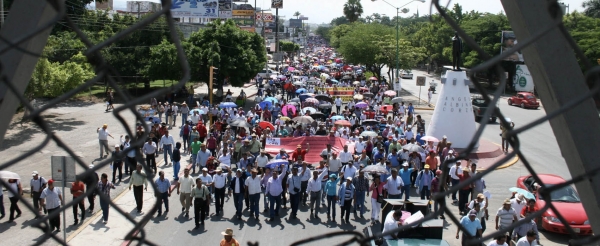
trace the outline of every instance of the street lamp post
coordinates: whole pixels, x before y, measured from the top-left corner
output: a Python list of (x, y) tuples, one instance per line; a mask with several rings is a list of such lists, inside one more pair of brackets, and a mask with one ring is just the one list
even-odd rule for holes
[[(397, 12), (396, 21), (396, 64), (395, 79), (399, 81), (399, 14), (401, 10), (400, 9), (405, 6), (413, 2), (420, 2), (424, 4), (425, 0), (413, 0), (399, 7), (396, 7), (388, 2), (384, 0), (382, 0), (382, 1), (391, 6), (395, 8), (396, 8)], [(408, 9), (402, 9), (403, 14), (404, 13), (408, 13)], [(377, 0), (372, 0), (370, 1), (374, 2)], [(389, 81), (392, 82), (394, 81)]]

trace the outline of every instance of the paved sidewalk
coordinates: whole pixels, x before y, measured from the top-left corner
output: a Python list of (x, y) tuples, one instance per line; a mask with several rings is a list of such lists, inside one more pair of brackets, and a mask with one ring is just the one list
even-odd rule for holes
[[(120, 245), (124, 244), (125, 237), (135, 226), (124, 216), (111, 207), (109, 214), (109, 219), (107, 224), (103, 224), (102, 219), (102, 210), (99, 210), (76, 231), (67, 238), (69, 245), (84, 245), (91, 242), (95, 244), (107, 246), (110, 245)], [(151, 184), (149, 182), (149, 189), (143, 193), (143, 215), (138, 215), (137, 212), (133, 190), (126, 189), (120, 194), (113, 199), (113, 202), (130, 215), (138, 222), (149, 213), (157, 201)], [(179, 203), (178, 195), (176, 193), (176, 182), (173, 181), (173, 166), (163, 166), (164, 160), (157, 163), (159, 171), (164, 171), (165, 175), (172, 183), (171, 190), (174, 192), (169, 199), (169, 204), (171, 208), (173, 203)], [(163, 215), (155, 218), (155, 213), (150, 221), (157, 220), (165, 220), (169, 218), (169, 214), (164, 212), (164, 206), (162, 203), (163, 209)], [(187, 161), (189, 156), (182, 156), (182, 166), (180, 174), (183, 174), (184, 168), (188, 165)], [(178, 211), (171, 211), (169, 213), (177, 213)]]

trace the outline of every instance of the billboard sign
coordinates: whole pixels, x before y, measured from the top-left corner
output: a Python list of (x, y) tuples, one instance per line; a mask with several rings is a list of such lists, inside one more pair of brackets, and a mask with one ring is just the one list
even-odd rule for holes
[(272, 22), (274, 21), (274, 17), (273, 17), (272, 13), (257, 13), (256, 15), (256, 19), (259, 20), (261, 20), (265, 22)]
[(242, 26), (251, 26), (253, 25), (255, 20), (246, 18), (237, 18), (235, 15), (233, 19), (233, 21), (237, 24), (235, 25)]
[(290, 19), (289, 22), (289, 28), (302, 28), (302, 20), (298, 19)]
[(309, 18), (302, 15), (300, 15), (299, 18), (301, 20), (308, 20)]
[(283, 0), (271, 0), (271, 8), (274, 8), (279, 9), (283, 8)]
[(228, 18), (232, 18), (232, 13), (233, 5), (232, 0), (219, 0), (219, 18), (225, 19)]
[(232, 15), (235, 16), (254, 16), (255, 12), (254, 10), (233, 10)]
[(173, 17), (178, 18), (186, 17), (201, 18), (218, 18), (219, 12), (219, 4), (218, 0), (208, 0), (204, 2), (189, 1), (189, 2), (174, 0), (172, 0), (171, 11)]
[[(502, 31), (501, 44), (501, 53), (505, 52), (513, 47), (517, 44), (517, 40), (515, 35), (513, 31)], [(505, 59), (505, 60), (522, 62), (524, 61), (522, 52), (520, 50), (515, 52), (506, 58)]]

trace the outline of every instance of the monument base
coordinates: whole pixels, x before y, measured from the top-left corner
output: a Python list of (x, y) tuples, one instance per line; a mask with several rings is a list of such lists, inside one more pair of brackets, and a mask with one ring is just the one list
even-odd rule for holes
[[(477, 170), (485, 170), (492, 166), (495, 163), (505, 157), (505, 153), (501, 150), (501, 146), (495, 143), (483, 139), (479, 139), (479, 147), (475, 150), (471, 152), (468, 156), (469, 159), (477, 159)], [(455, 148), (460, 154), (466, 149), (462, 149)]]

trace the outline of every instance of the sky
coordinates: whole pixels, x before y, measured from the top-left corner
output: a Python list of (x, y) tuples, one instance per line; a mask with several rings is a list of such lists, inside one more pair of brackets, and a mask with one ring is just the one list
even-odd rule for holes
[[(288, 19), (293, 18), (293, 14), (298, 10), (304, 16), (309, 18), (308, 22), (317, 24), (330, 23), (332, 19), (343, 15), (343, 6), (346, 0), (283, 0), (283, 8), (279, 10), (279, 15), (284, 16)], [(502, 5), (500, 0), (457, 0), (450, 2), (450, 7), (456, 3), (460, 4), (465, 12), (473, 10), (481, 12), (497, 13), (504, 12)], [(360, 0), (364, 11), (363, 16), (367, 16), (374, 13), (385, 14), (391, 17), (396, 16), (396, 9), (387, 4), (381, 0)], [(404, 7), (410, 10), (407, 14), (400, 14), (405, 17), (412, 16), (417, 10), (421, 16), (430, 12), (431, 0), (426, 0), (425, 4), (417, 1), (409, 3), (412, 0), (385, 0), (389, 3), (397, 7), (410, 3)], [(583, 0), (562, 0), (565, 4), (569, 5), (568, 11), (572, 12), (576, 10), (581, 12), (584, 9), (581, 7)], [(270, 8), (271, 0), (256, 0), (256, 4), (261, 8), (266, 9)], [(126, 9), (126, 0), (114, 0), (114, 9)], [(254, 5), (254, 0), (248, 0), (250, 5)], [(150, 0), (153, 2), (160, 2), (156, 0)]]

